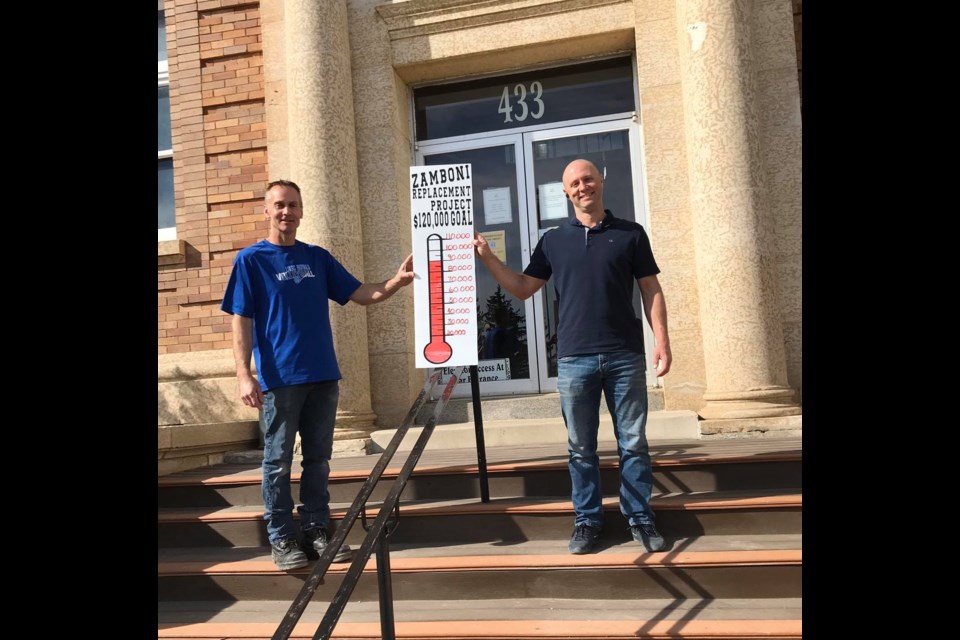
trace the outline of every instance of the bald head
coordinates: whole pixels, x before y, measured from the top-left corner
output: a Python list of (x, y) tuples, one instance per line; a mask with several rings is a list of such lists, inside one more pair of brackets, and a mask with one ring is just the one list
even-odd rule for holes
[(598, 169), (592, 162), (582, 159), (577, 159), (568, 164), (563, 173), (562, 179), (564, 192), (571, 201), (577, 214), (593, 216), (603, 214), (602, 194), (603, 190), (603, 179)]

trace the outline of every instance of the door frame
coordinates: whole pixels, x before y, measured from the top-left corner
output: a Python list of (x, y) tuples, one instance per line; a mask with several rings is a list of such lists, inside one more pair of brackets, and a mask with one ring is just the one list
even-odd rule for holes
[[(523, 133), (524, 144), (523, 155), (526, 175), (532, 180), (534, 175), (533, 143), (541, 141), (622, 130), (627, 130), (631, 165), (631, 173), (634, 185), (633, 194), (634, 220), (643, 226), (650, 237), (645, 176), (643, 169), (641, 130), (635, 115), (596, 122), (570, 124)], [(645, 316), (641, 311), (640, 315), (643, 327), (646, 364), (647, 386), (658, 386), (660, 382), (652, 358), (653, 333)], [(539, 351), (544, 348), (546, 339), (543, 321), (545, 317), (543, 289), (534, 295), (534, 318), (538, 319), (534, 329), (534, 341)], [(540, 393), (557, 392), (557, 377), (548, 376), (546, 353), (538, 354), (537, 361), (539, 369)], [(525, 185), (528, 200), (527, 207), (529, 211), (536, 211), (536, 189), (530, 189)], [(530, 228), (531, 237), (527, 240), (531, 247), (536, 247), (539, 224)], [(524, 253), (524, 265), (529, 264), (530, 254)], [(530, 332), (528, 321), (528, 341)], [(545, 287), (551, 286), (549, 280)]]
[[(415, 147), (415, 164), (422, 166), (426, 156), (437, 154), (513, 145), (516, 159), (517, 213), (520, 228), (522, 264), (525, 268), (539, 239), (539, 224), (531, 225), (530, 212), (537, 212), (536, 185), (527, 184), (534, 176), (533, 144), (540, 141), (621, 130), (627, 130), (634, 188), (633, 193), (634, 220), (649, 230), (647, 195), (642, 148), (642, 132), (636, 112), (528, 128), (509, 132), (493, 132), (418, 143)], [(484, 382), (482, 396), (526, 395), (557, 392), (557, 378), (548, 376), (544, 323), (544, 293), (542, 289), (524, 302), (526, 318), (528, 361), (530, 365), (530, 378), (523, 380)], [(653, 334), (645, 315), (641, 310), (647, 370), (647, 387), (660, 386), (652, 360)], [(471, 395), (470, 385), (457, 385), (452, 397), (465, 397)]]

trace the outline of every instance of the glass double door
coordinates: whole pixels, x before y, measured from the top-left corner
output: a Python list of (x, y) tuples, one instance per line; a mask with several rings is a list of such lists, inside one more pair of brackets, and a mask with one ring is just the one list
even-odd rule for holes
[[(561, 177), (566, 166), (575, 159), (591, 160), (604, 176), (604, 206), (618, 217), (646, 224), (639, 156), (639, 127), (630, 119), (444, 142), (421, 143), (417, 159), (418, 165), (472, 164), (474, 226), (506, 265), (522, 273), (542, 233), (564, 223), (575, 214), (563, 191)], [(476, 269), (480, 393), (484, 396), (554, 392), (557, 387), (557, 300), (552, 281), (524, 302), (502, 289), (479, 260)], [(652, 335), (644, 317), (644, 331), (648, 357), (648, 382), (656, 381), (650, 366)], [(643, 318), (640, 292), (635, 288), (634, 305), (637, 316)], [(454, 396), (470, 395), (470, 385), (457, 385)]]

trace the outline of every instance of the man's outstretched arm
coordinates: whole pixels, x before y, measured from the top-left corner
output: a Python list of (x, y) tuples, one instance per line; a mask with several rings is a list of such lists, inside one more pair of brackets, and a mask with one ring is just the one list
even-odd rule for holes
[(374, 284), (364, 283), (348, 298), (353, 302), (363, 305), (369, 305), (384, 301), (390, 297), (399, 289), (410, 284), (414, 280), (413, 263), (413, 256), (411, 253), (403, 262), (395, 275), (387, 281)]
[(544, 286), (545, 280), (514, 271), (506, 265), (493, 253), (484, 237), (476, 232), (473, 244), (475, 248), (475, 253), (496, 281), (511, 294), (521, 300), (526, 300)]

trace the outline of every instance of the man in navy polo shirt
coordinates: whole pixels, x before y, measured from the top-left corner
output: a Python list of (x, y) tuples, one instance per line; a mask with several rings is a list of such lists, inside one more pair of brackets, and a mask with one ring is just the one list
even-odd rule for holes
[(630, 526), (632, 536), (650, 552), (663, 550), (666, 543), (654, 525), (655, 517), (650, 505), (653, 477), (646, 435), (647, 399), (645, 353), (641, 320), (636, 317), (632, 303), (634, 280), (640, 288), (644, 311), (655, 337), (653, 356), (658, 377), (668, 374), (671, 364), (665, 298), (657, 277), (659, 272), (646, 233), (639, 224), (617, 218), (602, 206), (603, 179), (595, 164), (582, 159), (571, 162), (563, 172), (563, 190), (574, 206), (575, 218), (543, 235), (523, 273), (515, 272), (498, 259), (480, 233), (473, 242), (477, 256), (501, 286), (522, 301), (532, 296), (553, 276), (558, 302), (558, 389), (567, 432), (575, 527), (567, 548), (573, 554), (589, 553), (594, 547), (604, 524), (597, 440), (601, 391), (605, 397), (618, 443), (620, 467), (620, 508)]
[[(407, 257), (393, 277), (383, 283), (361, 283), (325, 249), (296, 240), (297, 230), (304, 213), (299, 186), (288, 180), (277, 180), (267, 185), (263, 217), (268, 224), (267, 238), (237, 253), (220, 309), (232, 315), (233, 343), (241, 401), (260, 410), (260, 423), (264, 438), (262, 492), (272, 557), (279, 570), (291, 570), (307, 565), (309, 557), (316, 560), (328, 544), (330, 519), (328, 481), (341, 374), (337, 363), (329, 314), (329, 299), (343, 306), (349, 301), (364, 305), (382, 302), (413, 281), (412, 255)], [(302, 464), (298, 509), (302, 539), (298, 541), (292, 512), (291, 471), (296, 432), (301, 434)], [(333, 558), (334, 562), (349, 560), (352, 551), (345, 543)], [(257, 380), (251, 372), (251, 353), (256, 353)]]

